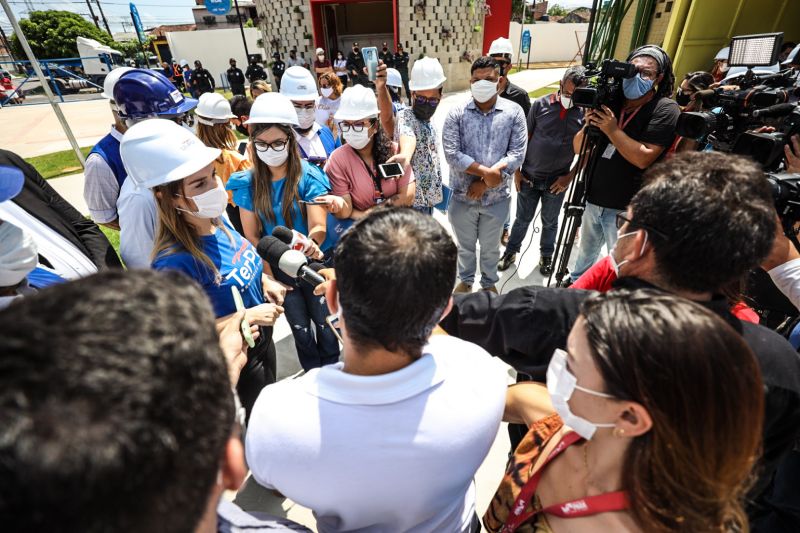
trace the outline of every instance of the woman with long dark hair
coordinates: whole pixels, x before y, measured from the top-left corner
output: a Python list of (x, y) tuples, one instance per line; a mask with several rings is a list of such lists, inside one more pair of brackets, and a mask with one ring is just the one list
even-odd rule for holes
[(151, 266), (157, 270), (178, 270), (199, 283), (208, 295), (217, 318), (224, 319), (237, 312), (235, 292), (239, 295), (245, 308), (245, 319), (251, 325), (260, 327), (260, 337), (248, 353), (246, 365), (242, 371), (237, 389), (248, 415), (262, 388), (276, 381), (276, 356), (270, 328), (283, 310), (277, 304), (265, 303), (264, 292), (271, 282), (262, 276), (262, 262), (253, 246), (242, 237), (223, 216), (229, 200), (223, 185), (213, 169), (221, 150), (206, 146), (188, 130), (169, 120), (151, 119), (137, 124), (129, 129), (121, 142), (120, 153), (130, 178), (140, 187), (151, 188), (155, 197), (158, 219)]
[(758, 363), (742, 336), (716, 314), (688, 300), (653, 290), (618, 290), (586, 299), (564, 350), (556, 350), (547, 371), (547, 388), (528, 382), (509, 388), (505, 420), (528, 425), (531, 429), (515, 451), (504, 478), (483, 520), (489, 532), (525, 532), (600, 531), (657, 533), (749, 531), (743, 503), (759, 453), (763, 408), (763, 387)]
[[(233, 193), (234, 202), (240, 207), (241, 218), (245, 237), (255, 246), (264, 235), (271, 235), (276, 226), (284, 226), (294, 231), (297, 239), (301, 241), (304, 253), (315, 260), (323, 257), (320, 247), (326, 239), (326, 211), (323, 205), (314, 205), (314, 199), (328, 193), (330, 187), (327, 176), (316, 166), (305, 161), (301, 157), (297, 139), (292, 128), (298, 124), (297, 114), (291, 101), (280, 93), (267, 93), (256, 99), (246, 122), (250, 130), (251, 149), (254, 167), (250, 170), (235, 174), (229, 180), (228, 187)], [(291, 326), (300, 363), (305, 371), (339, 361), (339, 347), (337, 338), (326, 322), (327, 312), (326, 304), (313, 294), (313, 288), (307, 283), (296, 280), (280, 272), (272, 272), (267, 264), (267, 273), (292, 289), (285, 294), (283, 304), (287, 320)]]
[(325, 202), (330, 212), (340, 219), (360, 219), (372, 208), (381, 204), (400, 206), (409, 206), (414, 203), (415, 185), (411, 166), (407, 167), (402, 175), (385, 177), (378, 168), (399, 151), (397, 146), (387, 137), (380, 124), (377, 100), (373, 91), (359, 84), (344, 90), (340, 106), (334, 117), (338, 122), (346, 144), (333, 152), (325, 168), (332, 186), (333, 194), (319, 198)]

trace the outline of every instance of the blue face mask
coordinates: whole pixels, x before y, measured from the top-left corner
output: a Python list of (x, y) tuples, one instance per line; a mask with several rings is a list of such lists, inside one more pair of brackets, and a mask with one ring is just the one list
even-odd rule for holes
[(623, 79), (623, 92), (625, 97), (629, 100), (635, 100), (645, 95), (653, 88), (654, 82), (653, 80), (647, 80), (642, 78), (640, 74), (637, 73), (636, 77)]

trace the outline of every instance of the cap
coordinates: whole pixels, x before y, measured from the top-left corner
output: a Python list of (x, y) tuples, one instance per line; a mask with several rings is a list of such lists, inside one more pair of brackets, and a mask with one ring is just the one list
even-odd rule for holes
[(318, 55), (320, 54), (324, 54), (324, 50), (321, 48), (317, 48), (316, 50), (316, 54)]

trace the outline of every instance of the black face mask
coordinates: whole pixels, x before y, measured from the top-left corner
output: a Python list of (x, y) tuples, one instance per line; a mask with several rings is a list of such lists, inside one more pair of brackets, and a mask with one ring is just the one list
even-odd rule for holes
[(691, 96), (686, 94), (680, 89), (677, 92), (676, 97), (676, 101), (680, 106), (684, 107), (688, 105), (691, 101)]
[(382, 49), (384, 53), (388, 51), (388, 48), (385, 47)]
[(353, 48), (353, 52), (357, 54), (358, 52), (359, 54), (359, 48), (355, 47), (357, 48)]
[(235, 126), (237, 131), (241, 134), (249, 137), (249, 131), (244, 125), (240, 124)]
[(420, 120), (425, 121), (429, 121), (433, 115), (438, 105), (429, 103), (420, 104), (415, 101), (412, 109), (415, 116)]

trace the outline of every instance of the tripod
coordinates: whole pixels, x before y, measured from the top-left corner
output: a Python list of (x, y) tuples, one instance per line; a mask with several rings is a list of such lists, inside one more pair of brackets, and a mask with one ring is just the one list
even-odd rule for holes
[(590, 183), (601, 154), (598, 149), (598, 143), (605, 135), (595, 126), (587, 126), (582, 142), (577, 163), (578, 171), (570, 186), (564, 206), (564, 219), (559, 231), (555, 253), (555, 267), (548, 280), (548, 286), (552, 285), (554, 275), (557, 288), (566, 286), (565, 278), (568, 273), (568, 265), (577, 233), (581, 226), (586, 203), (586, 198)]

